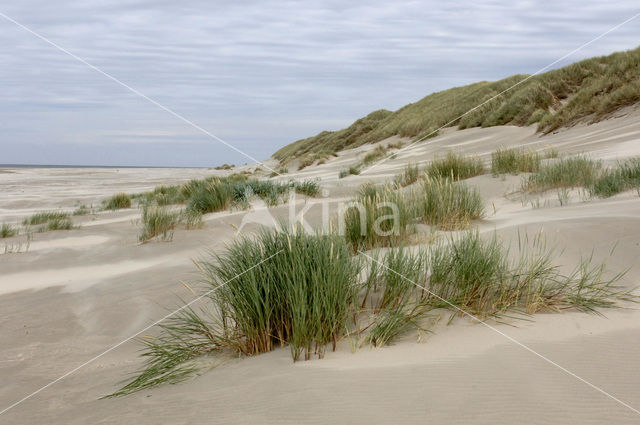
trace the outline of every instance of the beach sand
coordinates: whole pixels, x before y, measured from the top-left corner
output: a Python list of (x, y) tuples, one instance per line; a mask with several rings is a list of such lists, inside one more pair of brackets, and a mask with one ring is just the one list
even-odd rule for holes
[[(445, 423), (450, 424), (640, 423), (640, 414), (620, 402), (640, 410), (640, 313), (634, 305), (627, 309), (603, 310), (604, 316), (575, 312), (536, 315), (531, 321), (490, 322), (493, 329), (463, 318), (450, 325), (439, 322), (430, 334), (407, 334), (391, 347), (351, 349), (345, 340), (322, 360), (292, 362), (288, 347), (254, 357), (228, 360), (197, 377), (175, 385), (166, 385), (120, 398), (99, 400), (141, 366), (139, 342), (127, 341), (0, 416), (0, 424), (170, 423), (181, 424)], [(34, 234), (27, 252), (0, 255), (0, 411), (130, 337), (194, 296), (181, 281), (193, 284), (199, 278), (192, 260), (206, 256), (206, 250), (222, 250), (234, 237), (246, 211), (209, 214), (202, 230), (176, 230), (173, 241), (138, 244), (136, 220), (140, 213), (136, 208), (73, 218), (78, 229)], [(561, 206), (552, 192), (539, 209), (507, 195), (518, 187), (521, 177), (495, 178), (487, 174), (467, 181), (481, 190), (490, 214), (476, 224), (481, 234), (497, 234), (509, 244), (520, 234), (543, 234), (550, 245), (558, 246), (557, 265), (573, 268), (583, 256), (593, 255), (594, 262), (606, 261), (612, 273), (629, 270), (620, 283), (628, 288), (640, 285), (640, 196), (630, 191), (605, 200), (583, 201), (575, 190), (568, 205)], [(298, 198), (293, 206), (297, 212), (314, 201), (306, 216), (310, 223), (320, 224), (322, 203), (329, 205), (331, 215), (364, 181), (390, 179), (410, 161), (426, 161), (451, 149), (487, 159), (500, 146), (554, 147), (562, 154), (583, 153), (609, 162), (640, 154), (640, 112), (627, 109), (613, 118), (594, 125), (583, 124), (542, 137), (531, 127), (500, 127), (443, 131), (439, 136), (416, 145), (362, 175), (338, 179), (337, 172), (360, 159), (374, 144), (345, 152), (323, 164), (281, 178), (320, 178), (328, 196), (315, 199)], [(0, 172), (0, 221), (16, 222), (36, 211), (62, 208), (71, 211), (79, 204), (94, 204), (116, 192), (140, 192), (161, 184), (172, 184), (220, 172), (202, 169), (27, 169)], [(27, 243), (22, 235), (0, 241), (13, 247)], [(287, 216), (290, 204), (269, 209), (276, 216)], [(250, 223), (243, 232), (259, 229)]]

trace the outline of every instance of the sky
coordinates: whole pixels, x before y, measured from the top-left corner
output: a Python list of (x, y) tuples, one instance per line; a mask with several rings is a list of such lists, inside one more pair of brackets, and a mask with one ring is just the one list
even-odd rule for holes
[[(325, 130), (337, 130), (378, 108), (393, 110), (433, 92), (482, 80), (496, 80), (517, 73), (534, 73), (640, 11), (638, 0), (598, 1), (352, 1), (273, 1), (24, 0), (1, 4), (0, 12), (255, 159), (266, 159), (281, 146)], [(225, 163), (242, 164), (253, 161), (49, 44), (0, 15), (0, 79), (4, 91), (0, 99), (0, 163), (141, 166), (210, 167)], [(640, 16), (554, 66), (554, 68), (585, 58), (640, 46)]]

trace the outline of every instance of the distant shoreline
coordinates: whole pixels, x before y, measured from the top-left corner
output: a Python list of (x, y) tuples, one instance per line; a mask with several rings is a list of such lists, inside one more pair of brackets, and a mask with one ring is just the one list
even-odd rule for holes
[(203, 167), (171, 166), (141, 166), (111, 165), (65, 165), (43, 164), (0, 164), (0, 169), (7, 168), (98, 168), (105, 168), (109, 169), (128, 168), (135, 169), (135, 168), (170, 169), (174, 168), (179, 169), (206, 169), (210, 168), (212, 169), (215, 167)]

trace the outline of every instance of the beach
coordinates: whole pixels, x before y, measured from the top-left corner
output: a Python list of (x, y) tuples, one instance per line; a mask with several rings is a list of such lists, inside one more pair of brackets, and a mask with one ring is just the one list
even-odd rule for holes
[[(100, 400), (141, 367), (140, 344), (131, 338), (195, 296), (199, 273), (193, 261), (223, 250), (235, 238), (248, 210), (223, 211), (205, 215), (202, 229), (176, 229), (171, 242), (138, 243), (140, 211), (137, 207), (73, 217), (74, 229), (13, 236), (0, 241), (0, 405), (0, 410), (65, 376), (0, 416), (0, 423), (14, 424), (155, 423), (198, 424), (401, 423), (637, 423), (640, 404), (640, 372), (634, 363), (640, 354), (640, 313), (635, 304), (601, 311), (600, 315), (571, 310), (483, 324), (464, 316), (450, 324), (439, 320), (429, 332), (410, 332), (388, 347), (353, 349), (345, 339), (322, 359), (293, 362), (288, 347), (252, 357), (211, 360), (211, 369), (194, 378), (121, 397)], [(540, 197), (537, 206), (514, 195), (522, 176), (482, 174), (465, 181), (480, 191), (488, 214), (473, 224), (483, 236), (494, 235), (514, 247), (520, 235), (543, 235), (548, 244), (557, 248), (554, 263), (567, 270), (591, 255), (593, 263), (607, 262), (607, 274), (626, 272), (618, 284), (630, 289), (640, 284), (640, 196), (632, 190), (604, 199), (584, 199), (578, 190), (570, 190), (565, 206), (552, 191)], [(371, 144), (348, 150), (322, 163), (274, 179), (319, 179), (323, 195), (316, 198), (299, 196), (291, 203), (268, 208), (273, 217), (285, 217), (308, 206), (304, 219), (312, 226), (321, 225), (324, 206), (334, 218), (339, 208), (366, 181), (382, 182), (398, 175), (409, 162), (425, 163), (451, 150), (487, 161), (499, 147), (550, 148), (565, 156), (581, 154), (608, 164), (640, 154), (640, 110), (628, 107), (606, 120), (590, 125), (583, 123), (542, 136), (533, 127), (504, 126), (461, 130), (447, 128), (436, 137), (406, 147), (393, 158), (357, 175), (339, 179), (338, 172), (375, 147)], [(101, 201), (117, 192), (140, 193), (161, 185), (182, 184), (192, 179), (258, 168), (254, 163), (228, 172), (208, 169), (78, 168), (6, 168), (0, 175), (0, 222), (17, 223), (37, 211), (60, 210), (71, 212), (80, 205), (99, 207)], [(241, 231), (247, 235), (260, 229), (260, 224), (249, 222)], [(139, 335), (154, 332), (153, 326)]]

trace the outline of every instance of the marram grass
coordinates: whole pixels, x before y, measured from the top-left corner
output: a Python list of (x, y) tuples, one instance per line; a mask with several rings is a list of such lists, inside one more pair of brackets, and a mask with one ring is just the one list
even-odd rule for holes
[(409, 199), (405, 193), (395, 190), (391, 185), (379, 186), (369, 183), (361, 186), (353, 203), (346, 206), (343, 212), (344, 234), (347, 241), (355, 248), (363, 248), (368, 249), (379, 246), (389, 246), (404, 240), (409, 234), (409, 226), (414, 218)]
[(406, 242), (411, 231), (411, 226), (419, 222), (432, 226), (440, 230), (463, 230), (474, 220), (482, 218), (485, 214), (484, 203), (477, 189), (447, 178), (432, 178), (427, 175), (418, 186), (409, 190), (397, 190), (391, 185), (379, 186), (369, 183), (362, 185), (352, 204), (348, 204), (342, 214), (345, 238), (355, 249), (370, 249), (375, 247), (392, 246)]
[(448, 178), (456, 180), (460, 180), (465, 179), (479, 175), (484, 172), (484, 166), (482, 160), (476, 157), (471, 157), (449, 151), (446, 156), (440, 158), (436, 158), (426, 167), (425, 172), (430, 178)]
[(534, 76), (514, 75), (495, 82), (480, 82), (434, 93), (394, 111), (381, 110), (373, 112), (344, 129), (336, 131), (323, 131), (315, 136), (299, 140), (280, 149), (272, 156), (285, 163), (296, 158), (311, 157), (326, 152), (335, 152), (381, 141), (395, 135), (414, 139), (426, 136), (443, 126), (457, 126), (462, 129), (474, 127), (486, 127), (502, 125), (516, 125), (523, 126), (536, 124), (538, 131), (548, 133), (560, 127), (571, 125), (579, 120), (600, 121), (619, 108), (640, 102), (640, 72), (637, 65), (640, 60), (640, 47), (628, 51), (587, 59)]
[(173, 232), (176, 226), (179, 222), (180, 214), (179, 212), (169, 210), (167, 207), (159, 206), (144, 206), (142, 211), (141, 222), (141, 231), (138, 238), (140, 242), (146, 242), (152, 239), (158, 239), (164, 241), (170, 241), (173, 237)]
[(620, 162), (614, 167), (606, 169), (592, 184), (589, 188), (591, 195), (606, 198), (627, 190), (640, 188), (640, 157), (635, 157)]
[(518, 255), (512, 257), (497, 237), (482, 239), (477, 232), (466, 232), (418, 251), (391, 249), (384, 252), (352, 256), (344, 239), (336, 235), (305, 234), (299, 228), (284, 231), (265, 230), (254, 238), (239, 238), (224, 251), (198, 263), (205, 284), (203, 298), (198, 309), (184, 308), (162, 323), (155, 335), (142, 338), (144, 365), (137, 375), (111, 396), (124, 395), (161, 384), (181, 381), (199, 371), (202, 364), (231, 355), (254, 355), (270, 351), (277, 347), (288, 346), (294, 360), (323, 356), (327, 347), (335, 348), (342, 337), (356, 335), (361, 344), (386, 345), (412, 330), (426, 330), (425, 320), (442, 314), (442, 309), (452, 311), (452, 318), (464, 316), (463, 311), (484, 320), (491, 318), (502, 320), (515, 314), (528, 315), (542, 311), (554, 312), (569, 309), (597, 313), (604, 308), (618, 307), (621, 301), (637, 302), (637, 297), (617, 284), (622, 275), (608, 275), (603, 264), (592, 265), (593, 258), (586, 258), (566, 275), (553, 263), (554, 251), (546, 248), (541, 238), (520, 238)]
[(15, 227), (10, 224), (6, 223), (2, 223), (0, 227), (0, 238), (6, 238), (11, 237), (17, 235), (18, 231)]
[(128, 194), (124, 193), (118, 193), (107, 199), (104, 203), (104, 208), (108, 210), (114, 210), (127, 208), (131, 208), (131, 198)]
[(531, 193), (543, 192), (551, 189), (564, 188), (587, 187), (591, 186), (597, 179), (600, 174), (602, 165), (600, 161), (593, 160), (583, 156), (575, 156), (577, 157), (562, 158), (554, 162), (541, 166), (537, 172), (523, 179), (522, 186), (523, 191)]
[(394, 178), (394, 182), (397, 186), (401, 187), (405, 187), (416, 182), (420, 177), (420, 171), (419, 166), (413, 163), (409, 163), (405, 168), (402, 173), (398, 175)]
[(67, 219), (71, 216), (68, 213), (60, 211), (45, 211), (34, 214), (23, 220), (23, 225), (27, 226), (34, 225), (43, 224), (53, 220), (62, 220)]
[(621, 192), (640, 188), (640, 158), (631, 158), (618, 162), (615, 166), (604, 168), (601, 161), (593, 160), (582, 156), (559, 159), (555, 162), (541, 166), (537, 172), (523, 179), (522, 184), (522, 191), (532, 193), (542, 192), (553, 189), (565, 189), (581, 187), (587, 190), (590, 196), (604, 198), (612, 196)]
[(415, 215), (420, 218), (423, 223), (431, 225), (443, 230), (457, 230), (466, 228), (472, 220), (484, 217), (484, 204), (478, 190), (461, 182), (456, 182), (449, 179), (433, 179), (427, 177), (417, 190), (413, 200), (416, 210)]
[(521, 148), (502, 148), (493, 152), (491, 156), (491, 171), (494, 176), (502, 174), (518, 174), (522, 172), (532, 173), (538, 171), (542, 158), (537, 152), (528, 150)]
[(284, 231), (266, 231), (258, 234), (256, 239), (239, 238), (221, 254), (211, 253), (211, 259), (198, 262), (203, 274), (206, 294), (201, 313), (186, 308), (162, 325), (158, 337), (144, 339), (146, 364), (137, 376), (113, 395), (122, 395), (165, 382), (174, 382), (188, 376), (192, 370), (187, 362), (205, 353), (224, 352), (245, 355), (253, 355), (270, 351), (274, 348), (289, 345), (293, 360), (308, 359), (313, 355), (323, 356), (327, 345), (335, 346), (345, 332), (347, 321), (354, 310), (358, 289), (359, 262), (350, 255), (344, 239), (337, 236), (306, 234), (298, 228)]

